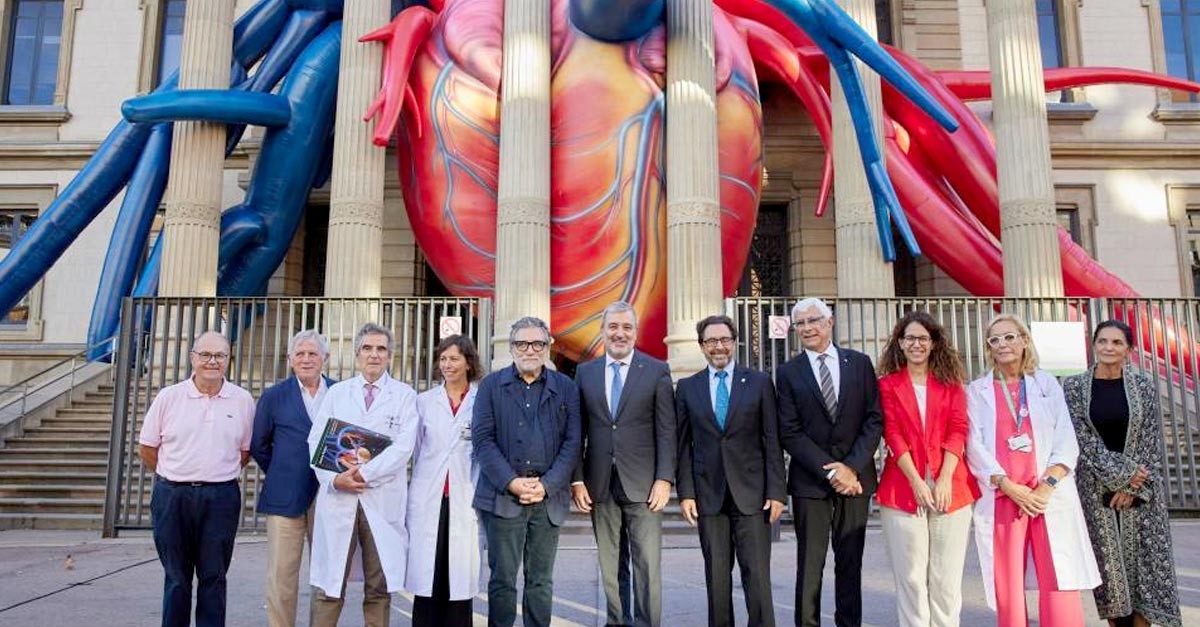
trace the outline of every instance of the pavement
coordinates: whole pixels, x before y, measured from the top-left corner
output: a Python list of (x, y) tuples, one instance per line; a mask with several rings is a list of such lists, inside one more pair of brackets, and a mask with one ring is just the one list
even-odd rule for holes
[[(93, 532), (13, 530), (0, 532), (0, 626), (134, 627), (158, 625), (161, 604), (162, 574), (149, 534), (128, 532), (116, 539), (100, 539)], [(554, 625), (566, 627), (604, 625), (603, 601), (594, 543), (588, 535), (563, 535), (555, 571)], [(695, 535), (666, 536), (663, 557), (663, 625), (705, 625), (706, 605), (701, 552)], [(228, 578), (228, 625), (240, 627), (267, 624), (263, 596), (266, 557), (265, 537), (250, 535), (239, 539)], [(894, 584), (879, 528), (873, 525), (868, 531), (863, 573), (865, 627), (897, 626)], [(1200, 626), (1200, 520), (1183, 520), (1172, 523), (1174, 550), (1184, 625)], [(780, 626), (793, 624), (793, 591), (796, 561), (795, 536), (785, 531), (772, 553), (772, 574), (776, 620)], [(986, 608), (981, 578), (972, 542), (964, 575), (963, 626), (995, 625), (995, 615)], [(362, 626), (360, 584), (352, 583), (340, 625)], [(823, 624), (833, 625), (832, 554), (827, 560), (822, 608)], [(399, 593), (393, 597), (392, 625), (409, 625), (411, 598)], [(1108, 624), (1096, 618), (1091, 593), (1083, 593), (1087, 625), (1099, 627)], [(481, 596), (474, 603), (476, 625), (486, 625), (486, 599)], [(307, 625), (308, 586), (301, 586), (300, 624)], [(737, 624), (745, 624), (744, 607), (738, 607)], [(1030, 594), (1031, 616), (1036, 616), (1036, 595)], [(741, 588), (735, 571), (735, 590)], [(308, 578), (306, 565), (301, 578)]]

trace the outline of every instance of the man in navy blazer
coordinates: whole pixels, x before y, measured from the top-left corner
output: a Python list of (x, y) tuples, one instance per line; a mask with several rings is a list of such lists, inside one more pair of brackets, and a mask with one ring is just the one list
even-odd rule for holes
[(266, 476), (257, 504), (257, 511), (265, 515), (267, 524), (268, 552), (266, 592), (269, 626), (274, 627), (292, 627), (295, 623), (299, 572), (305, 541), (311, 534), (313, 515), (312, 505), (318, 484), (310, 465), (307, 440), (311, 427), (311, 417), (318, 409), (328, 388), (335, 382), (322, 375), (328, 352), (327, 341), (315, 329), (298, 332), (290, 341), (288, 355), (293, 375), (275, 384), (263, 393), (257, 405), (251, 443), (251, 454)]
[(547, 323), (532, 316), (515, 321), (510, 329), (510, 350), (515, 363), (485, 377), (477, 392), (472, 425), (473, 450), (481, 472), (472, 504), (479, 512), (487, 536), (490, 577), (488, 585), (489, 626), (512, 627), (516, 616), (516, 580), (519, 567), (525, 567), (523, 621), (527, 627), (547, 627), (551, 622), (553, 573), (560, 528), (568, 513), (571, 475), (580, 457), (581, 429), (579, 391), (572, 379), (545, 367), (551, 341)]
[(778, 519), (786, 503), (786, 487), (783, 455), (778, 433), (775, 392), (770, 376), (735, 363), (737, 334), (733, 321), (727, 316), (714, 314), (697, 323), (698, 340), (709, 366), (678, 383), (675, 397), (679, 439), (678, 491), (682, 515), (692, 526), (698, 523), (708, 597), (708, 624), (712, 627), (733, 627), (732, 573), (735, 554), (741, 573), (749, 627), (775, 627), (770, 576), (770, 526)]
[(776, 369), (775, 380), (781, 444), (791, 457), (788, 485), (797, 537), (798, 553), (795, 610), (796, 627), (819, 627), (821, 590), (826, 553), (832, 543), (835, 562), (835, 624), (839, 627), (856, 627), (862, 624), (861, 572), (870, 497), (876, 486), (875, 453), (884, 430), (877, 379), (869, 356), (831, 343), (834, 325), (832, 310), (821, 299), (807, 298), (795, 304), (790, 314), (804, 351)]

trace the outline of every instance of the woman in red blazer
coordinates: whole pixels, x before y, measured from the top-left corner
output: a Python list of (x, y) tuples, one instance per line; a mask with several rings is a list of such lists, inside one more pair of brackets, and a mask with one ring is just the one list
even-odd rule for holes
[(949, 344), (943, 327), (926, 312), (910, 312), (896, 324), (879, 360), (879, 386), (888, 455), (876, 495), (881, 512), (885, 542), (896, 580), (899, 622), (904, 627), (958, 626), (961, 607), (961, 582), (971, 520), (971, 505), (979, 496), (979, 489), (970, 476), (964, 457), (968, 430), (967, 407), (963, 385), (967, 375), (956, 350)]

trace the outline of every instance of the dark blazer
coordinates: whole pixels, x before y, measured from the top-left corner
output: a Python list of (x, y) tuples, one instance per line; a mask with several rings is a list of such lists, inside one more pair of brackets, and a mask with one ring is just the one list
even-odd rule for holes
[[(290, 376), (267, 389), (261, 396), (257, 404), (250, 448), (251, 455), (266, 475), (262, 490), (257, 499), (256, 511), (265, 514), (295, 517), (306, 512), (315, 495), (318, 484), (310, 464), (307, 440), (312, 424), (305, 407), (299, 383), (295, 376)], [(326, 377), (326, 387), (332, 386), (336, 382)]]
[[(531, 429), (532, 425), (521, 426), (524, 416), (522, 391), (515, 366), (510, 366), (484, 377), (477, 390), (472, 423), (473, 452), (481, 471), (473, 502), (474, 507), (502, 518), (518, 517), (523, 508), (518, 499), (507, 490), (508, 484), (518, 476), (515, 470), (519, 463), (515, 456), (519, 436)], [(553, 458), (541, 479), (546, 491), (547, 512), (552, 523), (561, 526), (569, 510), (571, 476), (579, 458), (581, 431), (578, 391), (573, 381), (560, 373), (545, 368), (546, 381), (539, 404), (538, 416), (547, 454)]]
[(696, 499), (699, 515), (711, 515), (721, 512), (727, 488), (738, 510), (747, 516), (761, 511), (766, 498), (786, 502), (785, 472), (781, 445), (779, 440), (774, 387), (768, 375), (735, 364), (730, 389), (730, 404), (724, 432), (718, 428), (710, 396), (710, 368), (705, 369), (679, 382), (676, 392), (676, 409), (679, 437), (678, 495), (680, 499)]
[(777, 368), (775, 380), (777, 391), (781, 442), (791, 457), (788, 484), (789, 493), (796, 497), (823, 498), (835, 493), (822, 466), (838, 460), (856, 470), (865, 496), (872, 493), (877, 483), (874, 455), (881, 437), (883, 425), (877, 381), (870, 358), (859, 352), (837, 346), (840, 368), (840, 375), (837, 417), (831, 417), (824, 403), (817, 378), (804, 351)]
[(584, 435), (582, 460), (574, 476), (575, 481), (584, 481), (593, 500), (604, 501), (610, 498), (611, 468), (616, 465), (623, 490), (628, 498), (636, 502), (647, 500), (654, 480), (675, 481), (677, 436), (674, 401), (670, 371), (666, 363), (635, 350), (627, 372), (615, 420), (608, 409), (608, 391), (605, 387), (605, 360), (602, 356), (577, 367), (576, 378), (580, 390)]

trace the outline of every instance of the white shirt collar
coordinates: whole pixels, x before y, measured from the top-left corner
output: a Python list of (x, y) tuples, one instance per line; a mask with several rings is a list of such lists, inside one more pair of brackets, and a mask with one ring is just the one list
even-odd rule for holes
[[(381, 390), (387, 386), (388, 382), (391, 378), (389, 372), (385, 370), (384, 373), (372, 384), (379, 390)], [(355, 378), (357, 382), (357, 387), (362, 388), (369, 383), (361, 373), (358, 373)]]
[[(319, 381), (317, 390), (315, 396), (319, 396), (326, 391), (327, 387), (326, 381), (324, 376), (319, 376)], [(297, 383), (303, 393), (308, 394), (308, 390), (300, 380), (296, 376)]]
[(822, 354), (828, 355), (836, 361), (838, 356), (836, 346), (831, 342), (824, 351), (815, 351), (805, 348), (805, 352), (811, 361), (816, 362)]
[[(630, 351), (629, 355), (620, 361), (623, 365), (627, 366), (631, 365), (636, 349)], [(607, 369), (611, 368), (611, 364), (619, 360), (614, 359), (605, 351), (605, 368)]]
[[(722, 370), (728, 373), (729, 380), (732, 381), (736, 363), (733, 359)], [(714, 368), (710, 363), (707, 367), (708, 373), (709, 380), (716, 378), (717, 369)]]

